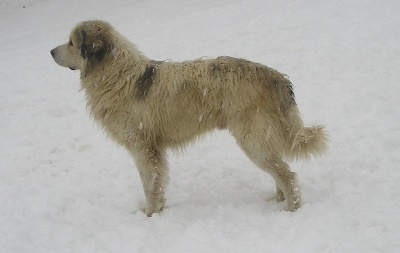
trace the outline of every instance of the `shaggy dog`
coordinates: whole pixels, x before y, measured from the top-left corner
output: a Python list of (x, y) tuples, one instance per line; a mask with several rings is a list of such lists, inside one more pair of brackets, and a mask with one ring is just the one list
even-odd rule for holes
[(279, 202), (286, 199), (289, 211), (294, 211), (301, 206), (301, 197), (295, 173), (291, 171), (284, 159), (291, 160), (298, 158), (306, 158), (320, 153), (326, 148), (326, 137), (322, 126), (304, 127), (298, 111), (291, 83), (286, 76), (273, 69), (257, 63), (230, 57), (222, 57), (181, 62), (165, 62), (150, 60), (133, 45), (107, 23), (102, 21), (86, 21), (78, 24), (72, 31), (68, 42), (51, 50), (51, 54), (56, 62), (61, 66), (80, 70), (82, 89), (86, 91), (87, 104), (92, 116), (104, 129), (112, 139), (126, 148), (135, 160), (143, 185), (146, 201), (145, 213), (149, 216), (162, 210), (165, 204), (164, 192), (168, 177), (166, 149), (179, 149), (207, 132), (216, 129), (228, 129), (241, 148), (254, 164), (271, 175), (276, 183), (277, 193), (274, 199)]

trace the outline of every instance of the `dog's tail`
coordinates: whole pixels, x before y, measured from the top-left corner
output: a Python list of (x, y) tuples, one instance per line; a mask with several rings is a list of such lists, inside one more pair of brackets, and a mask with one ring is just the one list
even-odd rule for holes
[(322, 154), (327, 148), (328, 139), (323, 126), (319, 126), (305, 127), (299, 113), (295, 99), (292, 85), (286, 76), (283, 75), (278, 73), (274, 77), (274, 82), (280, 85), (274, 85), (279, 96), (279, 101), (277, 101), (279, 110), (279, 114), (281, 114), (280, 121), (280, 126), (281, 128), (280, 135), (284, 141), (283, 142), (284, 147), (280, 146), (287, 159), (292, 160), (301, 159), (305, 159)]
[(286, 129), (285, 140), (286, 138), (286, 144), (284, 148), (287, 159), (291, 160), (304, 159), (310, 158), (312, 156), (317, 156), (323, 153), (327, 148), (327, 144), (328, 140), (327, 136), (325, 132), (324, 126), (319, 126), (305, 127), (301, 118), (296, 104), (292, 103), (286, 111), (285, 116), (281, 122), (283, 123), (284, 129)]
[(289, 137), (290, 143), (287, 148), (287, 156), (292, 159), (306, 159), (312, 156), (316, 156), (322, 154), (327, 148), (327, 143), (328, 139), (323, 126), (313, 126), (311, 127), (302, 127), (294, 131), (292, 131)]

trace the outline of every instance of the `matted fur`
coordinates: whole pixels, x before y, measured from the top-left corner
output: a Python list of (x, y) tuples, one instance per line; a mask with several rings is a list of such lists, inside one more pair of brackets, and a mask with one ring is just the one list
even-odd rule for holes
[(276, 180), (277, 190), (276, 200), (287, 200), (289, 210), (293, 211), (300, 207), (301, 203), (300, 193), (295, 174), (284, 161), (299, 158), (305, 158), (321, 153), (326, 147), (326, 137), (322, 126), (308, 128), (304, 127), (296, 105), (291, 83), (286, 76), (273, 69), (257, 63), (230, 57), (222, 57), (181, 62), (158, 62), (149, 59), (137, 50), (136, 46), (123, 37), (107, 23), (102, 21), (87, 21), (79, 24), (72, 30), (69, 42), (52, 50), (51, 53), (58, 65), (81, 70), (81, 84), (86, 93), (87, 105), (93, 117), (104, 129), (111, 138), (128, 149), (135, 160), (140, 173), (146, 198), (145, 212), (149, 216), (162, 210), (165, 204), (164, 192), (168, 177), (166, 150), (180, 148), (194, 140), (201, 135), (215, 129), (228, 129), (248, 157), (259, 167), (270, 174)]

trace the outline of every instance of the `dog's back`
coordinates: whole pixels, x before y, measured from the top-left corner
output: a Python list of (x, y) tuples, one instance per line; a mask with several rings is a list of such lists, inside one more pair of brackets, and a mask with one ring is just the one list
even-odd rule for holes
[[(155, 104), (157, 108), (157, 117), (152, 117), (165, 132), (163, 135), (170, 145), (177, 147), (199, 135), (216, 128), (221, 129), (227, 128), (232, 132), (239, 128), (247, 128), (251, 126), (250, 132), (257, 132), (257, 135), (266, 137), (264, 146), (280, 155), (289, 159), (306, 158), (313, 154), (323, 152), (326, 146), (326, 138), (321, 126), (305, 128), (299, 115), (291, 83), (286, 76), (273, 69), (257, 63), (230, 57), (220, 57), (215, 59), (199, 60), (175, 63), (174, 62), (158, 63), (155, 67), (156, 77), (147, 98), (149, 103)], [(248, 132), (248, 130), (241, 129), (237, 132)], [(158, 100), (161, 96), (164, 100)]]

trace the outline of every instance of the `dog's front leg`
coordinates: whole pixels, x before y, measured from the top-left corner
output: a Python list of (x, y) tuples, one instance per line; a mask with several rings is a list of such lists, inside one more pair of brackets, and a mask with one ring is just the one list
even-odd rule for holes
[(143, 147), (130, 153), (134, 154), (133, 155), (140, 174), (141, 179), (146, 199), (146, 204), (145, 211), (146, 215), (150, 217), (153, 213), (157, 213), (161, 211), (164, 207), (165, 203), (164, 191), (168, 180), (168, 171), (165, 150), (158, 148)]

